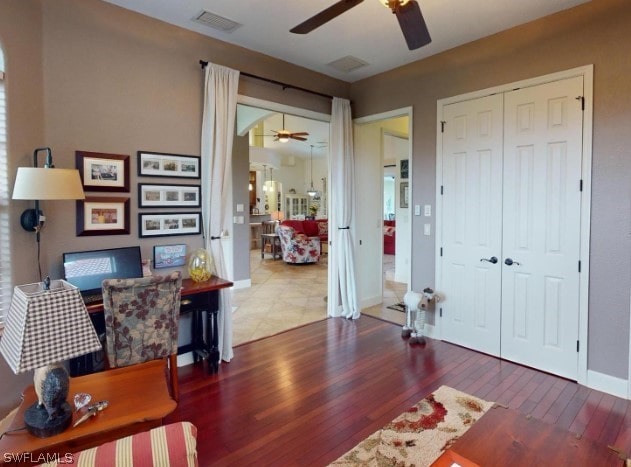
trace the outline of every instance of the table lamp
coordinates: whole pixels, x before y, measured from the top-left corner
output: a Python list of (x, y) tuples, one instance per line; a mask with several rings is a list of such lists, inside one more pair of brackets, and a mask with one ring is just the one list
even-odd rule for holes
[(78, 288), (62, 280), (49, 281), (48, 277), (46, 282), (23, 285), (14, 287), (13, 298), (6, 319), (4, 333), (0, 341), (0, 351), (11, 369), (16, 374), (34, 369), (34, 385), (38, 400), (26, 410), (24, 420), (28, 432), (42, 439), (61, 433), (71, 424), (73, 411), (67, 401), (69, 386), (69, 377), (64, 367), (60, 365), (62, 361), (100, 350), (101, 345)]

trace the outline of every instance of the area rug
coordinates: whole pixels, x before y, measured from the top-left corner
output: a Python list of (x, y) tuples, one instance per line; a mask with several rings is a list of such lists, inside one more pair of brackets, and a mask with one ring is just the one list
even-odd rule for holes
[(493, 404), (446, 386), (440, 388), (416, 404), (387, 425), (370, 436), (330, 465), (337, 466), (394, 466), (399, 467), (410, 466), (421, 467), (430, 465), (477, 421)]
[(388, 309), (390, 309), (406, 313), (406, 307), (404, 303), (402, 302), (400, 302), (393, 305), (387, 306)]

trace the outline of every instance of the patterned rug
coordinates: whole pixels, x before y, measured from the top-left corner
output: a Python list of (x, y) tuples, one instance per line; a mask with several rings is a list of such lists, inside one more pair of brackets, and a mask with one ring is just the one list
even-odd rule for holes
[(416, 404), (380, 430), (374, 433), (351, 450), (330, 465), (336, 466), (413, 466), (417, 467), (428, 466), (433, 462), (475, 423), (493, 404), (446, 386), (440, 388)]
[(405, 313), (406, 311), (406, 307), (404, 303), (403, 302), (399, 302), (390, 306), (387, 306), (387, 308)]

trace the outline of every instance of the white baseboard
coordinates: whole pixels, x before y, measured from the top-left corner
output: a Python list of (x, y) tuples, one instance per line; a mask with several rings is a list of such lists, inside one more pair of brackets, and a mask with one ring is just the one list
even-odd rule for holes
[(586, 386), (624, 399), (629, 399), (628, 390), (628, 384), (627, 380), (600, 373), (591, 370), (587, 370), (587, 379)]
[(242, 280), (233, 282), (233, 289), (238, 289), (247, 288), (251, 287), (251, 279), (245, 279), (247, 280)]
[(373, 296), (375, 297), (370, 297), (363, 300), (361, 302), (359, 305), (361, 310), (372, 307), (373, 306), (381, 304), (383, 301), (382, 296)]
[(188, 365), (193, 364), (193, 354), (192, 352), (188, 352), (183, 354), (177, 355), (177, 366), (180, 367)]

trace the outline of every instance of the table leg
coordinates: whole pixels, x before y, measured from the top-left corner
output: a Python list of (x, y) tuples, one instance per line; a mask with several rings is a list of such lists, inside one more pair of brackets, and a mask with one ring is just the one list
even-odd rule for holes
[(207, 311), (207, 343), (209, 347), (208, 352), (209, 352), (208, 359), (208, 373), (214, 373), (218, 372), (219, 362), (219, 357), (220, 355), (218, 347), (218, 320), (217, 316), (218, 314), (217, 310)]

